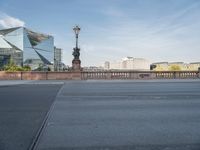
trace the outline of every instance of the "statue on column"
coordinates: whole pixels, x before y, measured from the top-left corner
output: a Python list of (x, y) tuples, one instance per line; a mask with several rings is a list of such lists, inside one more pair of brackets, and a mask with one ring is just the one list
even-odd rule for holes
[(73, 53), (71, 54), (75, 57), (74, 58), (72, 61), (72, 69), (76, 71), (80, 71), (81, 69), (81, 62), (79, 56), (80, 58), (80, 48), (78, 48), (78, 36), (80, 31), (80, 27), (79, 26), (75, 26), (73, 29), (75, 33), (76, 39), (76, 46), (77, 47), (73, 48)]

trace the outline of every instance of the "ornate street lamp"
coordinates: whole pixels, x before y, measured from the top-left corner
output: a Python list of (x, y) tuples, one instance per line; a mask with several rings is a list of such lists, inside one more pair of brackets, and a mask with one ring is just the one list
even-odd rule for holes
[(81, 62), (79, 58), (80, 54), (80, 48), (78, 48), (78, 36), (81, 29), (79, 26), (75, 26), (73, 29), (75, 33), (76, 39), (76, 46), (77, 47), (73, 48), (73, 54), (71, 54), (75, 57), (74, 58), (72, 61), (72, 69), (75, 70), (80, 71), (81, 69)]
[(78, 48), (78, 37), (80, 30), (81, 30), (79, 26), (77, 26), (73, 28), (74, 32), (76, 36), (76, 48)]

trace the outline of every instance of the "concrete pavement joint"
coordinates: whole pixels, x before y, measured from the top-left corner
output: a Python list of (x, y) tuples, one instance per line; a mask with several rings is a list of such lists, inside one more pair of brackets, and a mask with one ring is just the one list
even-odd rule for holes
[(55, 104), (55, 102), (58, 96), (61, 92), (64, 86), (64, 83), (63, 85), (58, 92), (56, 96), (54, 101), (51, 106), (44, 119), (41, 126), (38, 131), (30, 147), (29, 146), (29, 150), (36, 150), (39, 142), (41, 138), (42, 134), (43, 136), (43, 131), (44, 131), (47, 125), (47, 121), (52, 111)]

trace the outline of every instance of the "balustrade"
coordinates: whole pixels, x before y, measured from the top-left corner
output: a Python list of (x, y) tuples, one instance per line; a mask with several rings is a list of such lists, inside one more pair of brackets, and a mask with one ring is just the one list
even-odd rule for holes
[(197, 71), (147, 71), (99, 71), (91, 72), (87, 71), (77, 72), (8, 72), (0, 71), (0, 80), (8, 80), (12, 79), (17, 80), (68, 80), (79, 79), (86, 80), (90, 79), (97, 80), (111, 80), (118, 79), (122, 80), (133, 79), (191, 79), (200, 78), (200, 73)]

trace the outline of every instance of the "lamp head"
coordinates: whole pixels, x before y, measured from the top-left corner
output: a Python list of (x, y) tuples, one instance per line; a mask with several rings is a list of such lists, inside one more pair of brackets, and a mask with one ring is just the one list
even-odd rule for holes
[(75, 26), (73, 29), (76, 35), (78, 35), (81, 29), (79, 26)]

